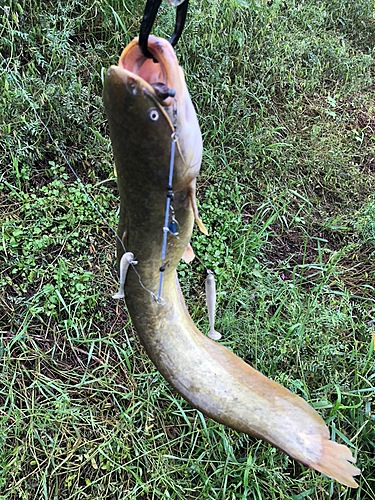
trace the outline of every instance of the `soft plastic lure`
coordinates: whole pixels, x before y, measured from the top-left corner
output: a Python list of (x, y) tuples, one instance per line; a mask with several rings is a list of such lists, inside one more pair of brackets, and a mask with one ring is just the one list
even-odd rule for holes
[(208, 337), (214, 340), (218, 340), (221, 338), (221, 334), (214, 329), (215, 318), (216, 300), (216, 286), (214, 276), (211, 270), (207, 270), (207, 277), (205, 283), (206, 297), (207, 307), (209, 319), (209, 325)]

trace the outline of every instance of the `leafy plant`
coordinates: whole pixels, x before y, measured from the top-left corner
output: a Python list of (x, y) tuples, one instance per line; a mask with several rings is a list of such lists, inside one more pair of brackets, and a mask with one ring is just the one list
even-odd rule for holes
[(354, 226), (360, 235), (366, 243), (375, 244), (375, 199), (370, 198), (366, 205), (358, 212), (356, 218), (354, 222)]
[[(198, 180), (198, 205), (210, 237), (194, 232), (192, 244), (197, 257), (191, 264), (180, 263), (178, 273), (190, 314), (204, 333), (208, 327), (204, 295), (205, 266), (215, 272), (218, 292), (216, 319), (223, 343), (263, 373), (309, 401), (327, 421), (333, 439), (347, 444), (355, 453), (362, 472), (356, 493), (293, 461), (273, 447), (215, 423), (191, 407), (172, 390), (148, 360), (134, 332), (125, 307), (109, 298), (117, 287), (114, 234), (99, 214), (115, 229), (119, 202), (113, 175), (113, 160), (101, 95), (104, 70), (116, 61), (122, 49), (138, 32), (144, 6), (141, 2), (66, 0), (56, 2), (13, 0), (0, 6), (0, 150), (1, 239), (0, 244), (0, 408), (0, 497), (6, 499), (226, 499), (374, 498), (374, 417), (370, 407), (375, 393), (373, 351), (375, 269), (373, 264), (374, 176), (374, 4), (369, 1), (207, 1), (190, 3), (187, 26), (176, 50), (198, 113), (204, 141), (203, 163)], [(152, 32), (168, 39), (174, 28), (175, 10), (163, 4)]]

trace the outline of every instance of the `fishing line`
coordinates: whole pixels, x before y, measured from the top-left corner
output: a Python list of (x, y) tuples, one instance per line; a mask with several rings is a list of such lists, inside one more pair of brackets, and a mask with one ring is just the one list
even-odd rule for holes
[[(200, 257), (194, 253), (194, 258), (196, 258), (205, 269), (207, 273), (211, 272), (213, 271), (210, 271)], [(169, 233), (174, 237), (180, 242), (184, 249), (187, 249), (189, 243), (187, 244), (182, 241), (177, 235), (171, 232)]]
[[(43, 121), (34, 106), (32, 102), (15, 77), (11, 71), (10, 74), (19, 89), (26, 98), (31, 108), (34, 112), (37, 118), (46, 131), (49, 137), (56, 148), (60, 153), (73, 174), (77, 180), (88, 201), (92, 207), (109, 229), (113, 232), (123, 248), (124, 252), (126, 252), (125, 246), (122, 241), (113, 228), (106, 220), (94, 204), (80, 179), (72, 166), (66, 156), (57, 143), (53, 137), (48, 127)], [(2, 60), (6, 63), (6, 61), (1, 53)]]
[[(173, 199), (172, 185), (175, 150), (176, 144), (178, 140), (178, 136), (176, 132), (177, 114), (177, 101), (174, 99), (173, 113), (174, 123), (173, 122), (174, 131), (171, 136), (171, 155), (166, 208), (165, 221), (163, 231), (162, 264), (160, 268), (160, 276), (158, 297), (142, 283), (141, 277), (135, 267), (137, 261), (129, 262), (137, 276), (140, 286), (149, 293), (155, 302), (160, 305), (163, 301), (161, 294), (164, 266), (164, 262), (166, 250), (167, 236), (169, 233), (181, 243), (185, 250), (188, 246), (178, 236), (178, 224), (174, 217), (174, 211), (171, 202)], [(98, 210), (79, 177), (64, 153), (52, 135), (48, 127), (44, 122), (26, 92), (19, 83), (13, 72), (9, 70), (9, 65), (1, 52), (0, 55), (5, 64), (9, 74), (18, 88), (29, 104), (35, 115), (47, 133), (50, 139), (68, 166), (86, 197), (87, 200), (99, 217), (112, 232), (120, 244), (124, 252), (127, 253), (124, 243), (115, 230), (107, 221), (100, 211)], [(208, 272), (208, 270), (203, 261), (196, 255), (195, 256)], [(172, 213), (172, 222), (168, 225), (170, 208)]]
[(161, 304), (162, 303), (162, 299), (161, 302), (158, 302), (158, 297), (151, 291), (144, 286), (141, 280), (141, 279), (140, 275), (136, 269), (133, 264), (131, 264), (138, 278), (139, 283), (143, 289), (149, 293), (154, 300), (156, 302)]
[[(176, 131), (177, 123), (177, 101), (174, 97), (173, 110), (173, 131), (171, 135), (171, 150), (168, 181), (167, 190), (166, 198), (167, 196), (166, 204), (165, 217), (163, 229), (163, 239), (161, 255), (161, 260), (159, 284), (158, 296), (156, 301), (158, 304), (162, 304), (161, 292), (162, 288), (163, 274), (165, 270), (164, 264), (166, 251), (168, 233), (174, 234), (172, 233), (178, 234), (178, 224), (174, 216), (174, 210), (171, 204), (174, 198), (174, 194), (172, 189), (173, 174), (176, 144), (179, 138)], [(168, 226), (170, 212), (170, 208), (172, 212), (172, 221)]]
[[(9, 65), (3, 55), (0, 53), (2, 60), (5, 64), (9, 74), (18, 88), (25, 97), (31, 108), (39, 121), (46, 131), (50, 139), (65, 161), (71, 171), (77, 180), (80, 187), (84, 193), (89, 203), (101, 219), (112, 232), (120, 243), (124, 253), (126, 253), (126, 249), (122, 240), (112, 226), (107, 221), (101, 213), (96, 207), (90, 196), (84, 186), (81, 180), (77, 174), (64, 153), (55, 140), (46, 124), (44, 123), (29, 97), (17, 80), (12, 71), (9, 71)], [(154, 293), (146, 288), (143, 284), (140, 276), (135, 267), (135, 261), (130, 263), (133, 269), (138, 276), (138, 280), (142, 288), (150, 294), (152, 298), (156, 301), (157, 299)]]
[(161, 293), (163, 277), (163, 273), (165, 269), (164, 264), (166, 249), (168, 232), (174, 233), (172, 231), (168, 226), (171, 204), (174, 197), (172, 189), (173, 170), (174, 164), (175, 150), (175, 146), (178, 139), (178, 134), (174, 131), (171, 136), (171, 150), (170, 163), (169, 176), (167, 190), (167, 197), (165, 214), (165, 218), (163, 230), (163, 242), (162, 247), (161, 258), (160, 277), (159, 281), (158, 302), (161, 298)]

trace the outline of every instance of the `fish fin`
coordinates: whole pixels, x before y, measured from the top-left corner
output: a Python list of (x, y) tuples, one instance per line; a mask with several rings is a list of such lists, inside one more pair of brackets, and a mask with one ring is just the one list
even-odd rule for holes
[(207, 236), (209, 235), (208, 231), (204, 225), (201, 219), (196, 214), (196, 221), (198, 226), (202, 233), (206, 235)]
[(202, 221), (199, 216), (197, 204), (195, 194), (195, 185), (190, 191), (190, 197), (194, 216), (196, 221), (199, 228), (203, 234), (207, 235), (209, 234)]
[(124, 230), (121, 240), (124, 246), (125, 246), (125, 241), (127, 234), (127, 230)]
[(182, 258), (186, 263), (190, 263), (195, 257), (195, 256), (194, 252), (190, 243), (189, 244), (188, 246), (187, 246), (183, 255)]
[(329, 477), (347, 486), (354, 488), (358, 488), (358, 485), (352, 476), (358, 475), (362, 472), (350, 462), (356, 461), (348, 447), (326, 439), (322, 440), (322, 453), (320, 458), (316, 461), (307, 464)]

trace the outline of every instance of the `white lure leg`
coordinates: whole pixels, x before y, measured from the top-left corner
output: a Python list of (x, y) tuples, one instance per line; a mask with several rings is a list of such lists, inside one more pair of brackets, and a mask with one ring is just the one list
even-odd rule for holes
[(207, 270), (207, 277), (205, 282), (206, 298), (209, 319), (210, 329), (209, 327), (208, 337), (214, 340), (218, 340), (221, 338), (221, 334), (214, 329), (215, 318), (216, 296), (216, 288), (214, 276), (211, 270)]
[(119, 268), (120, 274), (120, 279), (119, 288), (118, 292), (111, 298), (117, 299), (124, 298), (125, 296), (124, 288), (127, 272), (130, 264), (137, 264), (137, 261), (134, 261), (134, 257), (133, 253), (129, 252), (125, 252), (127, 253), (124, 253), (121, 259)]

